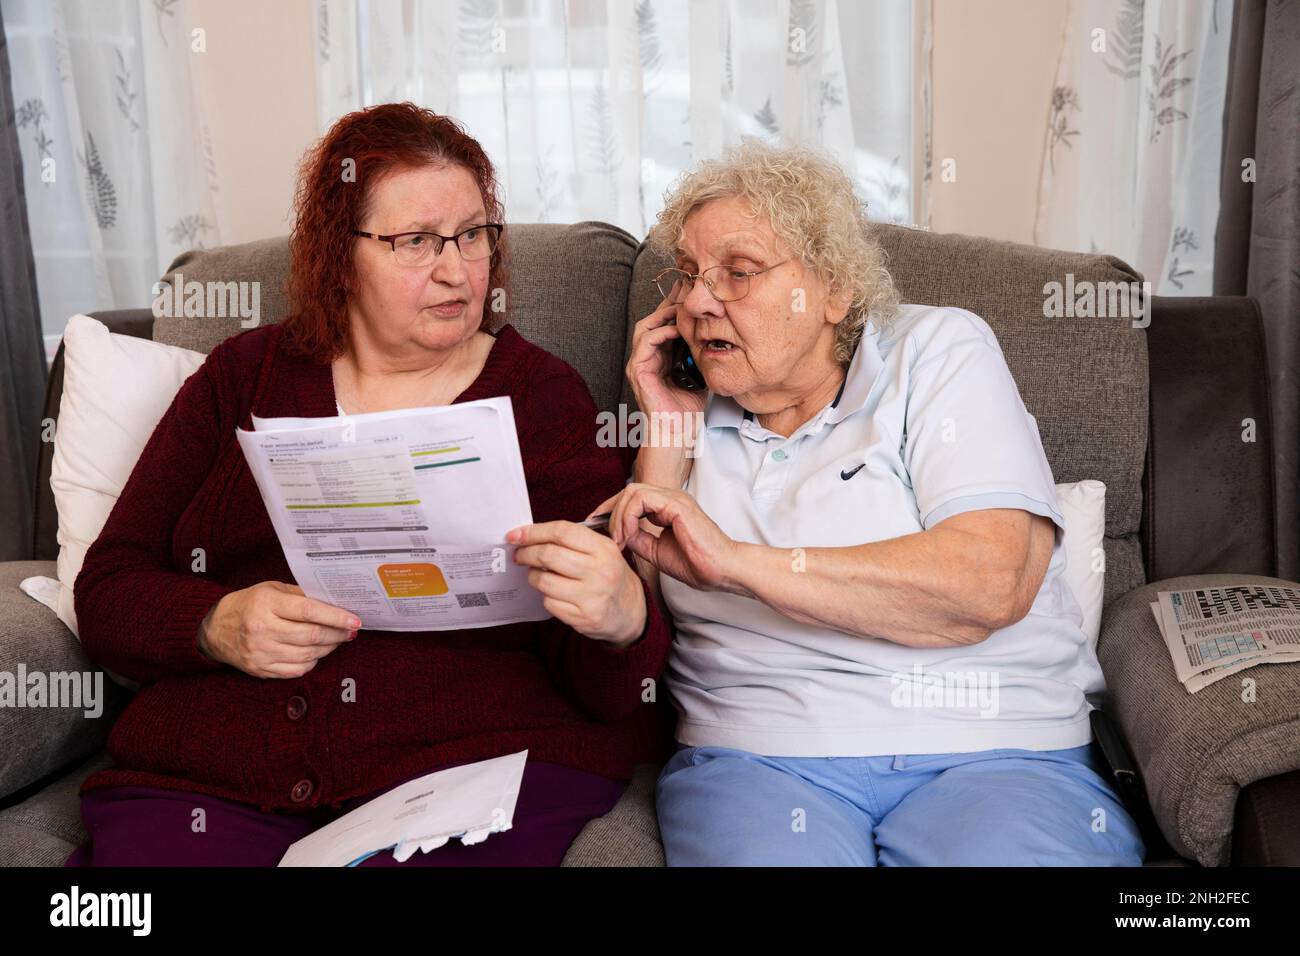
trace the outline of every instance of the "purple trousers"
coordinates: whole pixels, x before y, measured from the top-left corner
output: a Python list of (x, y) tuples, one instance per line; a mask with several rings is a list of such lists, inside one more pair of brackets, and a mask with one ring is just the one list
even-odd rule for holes
[[(292, 843), (390, 788), (345, 801), (341, 810), (322, 808), (309, 815), (263, 813), (257, 806), (185, 791), (137, 786), (110, 786), (89, 791), (82, 798), (82, 815), (89, 839), (74, 851), (64, 866), (275, 866)], [(627, 783), (567, 767), (527, 760), (511, 828), (469, 847), (454, 839), (430, 853), (417, 852), (402, 865), (387, 850), (367, 858), (359, 866), (557, 866), (585, 823), (610, 811), (624, 791)], [(195, 809), (205, 810), (204, 832), (194, 832)]]

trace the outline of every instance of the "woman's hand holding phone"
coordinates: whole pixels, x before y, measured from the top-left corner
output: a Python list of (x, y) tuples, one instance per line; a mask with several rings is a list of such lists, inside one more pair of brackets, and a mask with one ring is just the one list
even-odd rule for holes
[(675, 324), (679, 306), (665, 298), (655, 310), (634, 326), (632, 351), (626, 368), (626, 374), (641, 411), (649, 416), (659, 413), (652, 430), (649, 421), (643, 424), (643, 443), (636, 460), (636, 481), (671, 488), (680, 488), (690, 473), (689, 450), (694, 447), (699, 420), (704, 410), (707, 394), (706, 389), (688, 390), (675, 386), (670, 379), (673, 342), (683, 336)]
[(647, 413), (651, 411), (687, 413), (704, 410), (704, 396), (701, 391), (692, 392), (673, 385), (670, 378), (673, 340), (681, 340), (681, 331), (675, 326), (679, 306), (665, 298), (655, 310), (634, 326), (632, 351), (625, 370), (640, 408)]

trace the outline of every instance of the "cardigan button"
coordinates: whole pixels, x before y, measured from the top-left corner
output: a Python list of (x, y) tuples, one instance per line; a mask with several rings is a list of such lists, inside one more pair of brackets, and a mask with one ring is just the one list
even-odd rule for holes
[(307, 779), (303, 779), (294, 785), (290, 795), (291, 800), (296, 803), (305, 801), (313, 792), (314, 786), (311, 780)]
[(292, 721), (300, 720), (306, 713), (308, 709), (307, 701), (302, 696), (297, 695), (290, 697), (287, 703), (286, 711), (288, 718)]

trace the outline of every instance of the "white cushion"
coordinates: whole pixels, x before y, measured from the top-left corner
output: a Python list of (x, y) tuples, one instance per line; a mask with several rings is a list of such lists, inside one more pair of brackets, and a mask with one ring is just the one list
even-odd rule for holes
[(72, 588), (90, 546), (98, 536), (153, 431), (183, 383), (205, 361), (205, 354), (126, 335), (111, 333), (104, 324), (83, 314), (71, 317), (64, 332), (64, 376), (50, 477), (58, 515), (58, 543), (57, 574), (60, 584), (57, 615), (77, 635)]
[(1083, 630), (1095, 652), (1099, 634), (1103, 603), (1104, 577), (1105, 486), (1103, 482), (1090, 479), (1078, 482), (1056, 484), (1056, 490), (1061, 512), (1066, 524), (1064, 543), (1067, 560), (1064, 577), (1082, 611), (1083, 617)]

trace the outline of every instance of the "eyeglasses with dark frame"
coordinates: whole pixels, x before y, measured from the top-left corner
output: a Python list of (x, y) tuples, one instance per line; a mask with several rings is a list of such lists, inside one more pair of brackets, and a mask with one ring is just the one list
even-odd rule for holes
[(455, 241), (462, 258), (468, 261), (480, 260), (489, 257), (495, 250), (504, 224), (486, 223), (472, 226), (452, 236), (445, 236), (428, 231), (408, 232), (390, 235), (376, 234), (353, 229), (354, 236), (376, 239), (390, 244), (399, 264), (406, 266), (421, 266), (433, 261), (441, 254), (446, 242)]
[[(671, 268), (659, 273), (653, 280), (662, 295), (673, 304), (679, 304), (693, 288), (696, 279), (702, 279), (711, 294), (721, 302), (737, 301), (747, 295), (752, 277), (766, 273), (792, 260), (786, 259), (760, 270), (744, 271), (727, 264), (714, 266), (700, 274), (693, 274), (681, 269)], [(673, 287), (679, 281), (683, 283), (679, 298), (671, 299)]]

